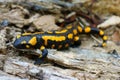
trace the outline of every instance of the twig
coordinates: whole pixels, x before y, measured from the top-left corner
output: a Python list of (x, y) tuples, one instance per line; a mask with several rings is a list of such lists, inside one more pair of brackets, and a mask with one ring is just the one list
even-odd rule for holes
[(90, 35), (96, 42), (100, 43), (102, 42), (95, 37), (96, 36), (91, 35)]

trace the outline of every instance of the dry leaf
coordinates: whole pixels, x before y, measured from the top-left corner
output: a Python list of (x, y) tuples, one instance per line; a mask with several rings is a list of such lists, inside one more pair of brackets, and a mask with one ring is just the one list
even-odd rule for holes
[(120, 17), (118, 16), (113, 16), (111, 17), (107, 20), (101, 24), (100, 24), (96, 27), (101, 28), (106, 28), (113, 25), (117, 25), (120, 24)]

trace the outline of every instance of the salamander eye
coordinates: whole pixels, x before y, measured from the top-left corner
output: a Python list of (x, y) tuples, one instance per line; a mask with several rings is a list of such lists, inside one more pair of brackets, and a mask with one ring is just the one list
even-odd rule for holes
[(33, 46), (27, 43), (24, 43), (17, 46), (19, 47), (17, 48), (22, 49), (31, 49), (32, 47)]
[(13, 45), (14, 45), (15, 48), (22, 49), (26, 49), (31, 48), (31, 44), (29, 43), (27, 42), (29, 41), (24, 40), (26, 39), (22, 40), (23, 38), (22, 39), (20, 38), (18, 39), (16, 39)]
[(13, 44), (15, 48), (22, 49), (30, 49), (35, 48), (33, 47), (37, 44), (37, 40), (36, 36), (24, 36), (18, 35), (15, 41), (14, 40), (14, 44)]
[(22, 45), (24, 49), (31, 49), (33, 46), (29, 43), (23, 43)]
[(22, 44), (26, 44), (27, 43), (24, 39), (21, 43)]

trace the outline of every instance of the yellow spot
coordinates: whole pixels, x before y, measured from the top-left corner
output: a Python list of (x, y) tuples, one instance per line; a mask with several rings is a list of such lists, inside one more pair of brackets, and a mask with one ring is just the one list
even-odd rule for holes
[(65, 36), (62, 36), (58, 37), (59, 41), (61, 41), (65, 40)]
[(105, 47), (106, 45), (106, 43), (102, 43), (102, 46)]
[(56, 42), (65, 40), (65, 36), (42, 36), (42, 38), (45, 42), (44, 43), (47, 47), (47, 41), (49, 40), (54, 41), (58, 41)]
[(55, 41), (56, 37), (54, 36), (50, 36), (52, 37), (48, 37), (48, 39), (52, 39), (50, 40)]
[(74, 41), (78, 41), (79, 39), (78, 35), (77, 37), (76, 35), (74, 38)]
[(69, 45), (68, 43), (66, 44), (65, 45), (66, 48), (70, 46)]
[(50, 34), (54, 32), (50, 31), (47, 31), (47, 33), (51, 33)]
[(36, 46), (37, 41), (36, 37), (34, 37), (27, 43), (29, 43), (34, 46), (35, 44)]
[(60, 38), (55, 36), (54, 39), (54, 41), (58, 41), (57, 42), (62, 40)]
[(30, 46), (28, 45), (26, 45), (26, 48), (30, 48)]
[(86, 33), (88, 33), (92, 30), (91, 29), (90, 27), (86, 27), (85, 30)]
[(26, 41), (25, 40), (20, 43), (22, 44), (26, 44)]
[(77, 33), (77, 30), (75, 28), (73, 31), (74, 35), (78, 34)]
[(55, 47), (54, 43), (51, 47), (53, 50)]
[(68, 31), (65, 29), (60, 31), (56, 31), (54, 32), (58, 34), (65, 33)]
[(65, 40), (65, 37), (63, 36), (55, 36), (55, 41), (61, 41)]
[(17, 35), (17, 39), (21, 37), (21, 35)]
[(31, 33), (34, 34), (43, 34), (45, 32), (34, 32), (36, 33)]
[(103, 40), (107, 40), (109, 38), (107, 36), (103, 36)]
[(70, 25), (65, 28), (70, 29), (73, 27)]
[(71, 32), (69, 35), (68, 33), (68, 38), (71, 39), (73, 38), (73, 34)]
[(32, 33), (23, 33), (22, 36), (30, 35)]
[(47, 47), (47, 41), (49, 38), (49, 36), (42, 36), (42, 37), (44, 41), (44, 43)]
[(99, 32), (100, 35), (104, 35), (104, 33), (101, 29)]
[(82, 28), (79, 26), (78, 27), (78, 31), (81, 32), (82, 32)]
[(43, 47), (42, 45), (40, 48), (41, 51), (45, 49), (44, 45)]

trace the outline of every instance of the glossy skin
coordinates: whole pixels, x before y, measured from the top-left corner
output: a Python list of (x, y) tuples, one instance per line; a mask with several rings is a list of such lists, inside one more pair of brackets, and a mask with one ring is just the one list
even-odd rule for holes
[(81, 42), (80, 41), (79, 35), (82, 34), (96, 34), (101, 35), (99, 36), (103, 39), (103, 43), (100, 45), (97, 46), (103, 47), (106, 46), (107, 36), (105, 36), (103, 31), (96, 28), (93, 28), (87, 27), (83, 29), (83, 28), (79, 26), (73, 27), (71, 25), (67, 25), (69, 26), (66, 26), (66, 28), (60, 31), (49, 31), (45, 32), (29, 33), (25, 33), (17, 36), (17, 37), (13, 45), (14, 45), (15, 48), (22, 49), (40, 49), (42, 51), (42, 55), (39, 56), (39, 60), (38, 58), (36, 62), (35, 63), (35, 64), (39, 64), (43, 61), (46, 56), (47, 56), (48, 52), (46, 48), (56, 49), (60, 50), (62, 49), (66, 49), (70, 46), (75, 45), (77, 44), (78, 46)]

